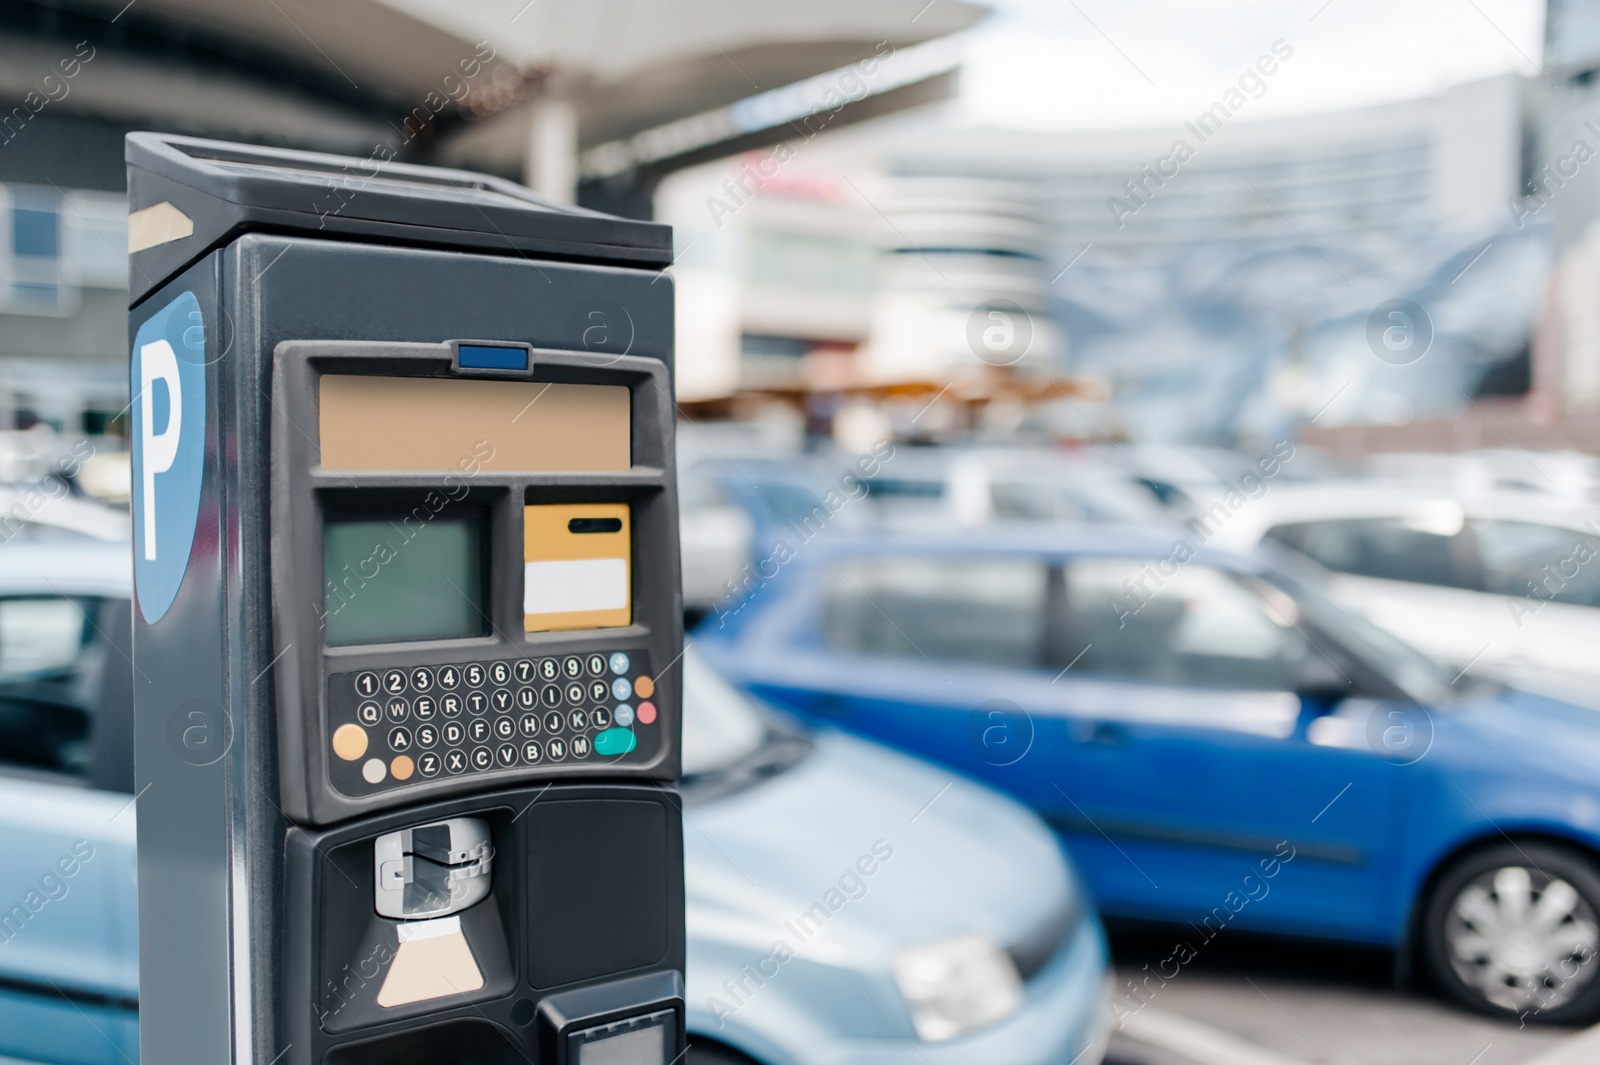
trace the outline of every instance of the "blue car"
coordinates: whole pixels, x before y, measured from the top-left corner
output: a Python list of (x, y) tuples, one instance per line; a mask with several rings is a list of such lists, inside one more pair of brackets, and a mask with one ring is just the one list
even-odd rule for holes
[[(1039, 820), (1012, 800), (897, 752), (836, 732), (803, 729), (728, 685), (690, 650), (682, 658), (686, 710), (683, 743), (689, 1051), (681, 1065), (1034, 1065), (1096, 1065), (1107, 1048), (1107, 949), (1100, 923), (1057, 840)], [(135, 800), (131, 759), (130, 552), (121, 545), (28, 543), (0, 550), (0, 1065), (132, 1065), (139, 1060), (135, 871)]]
[(1600, 717), (1590, 710), (1469, 679), (1460, 679), (1324, 598), (1315, 572), (1285, 556), (1244, 559), (1146, 532), (1080, 529), (830, 538), (800, 549), (737, 614), (707, 619), (698, 636), (706, 657), (757, 695), (806, 717), (887, 741), (1010, 792), (1040, 813), (1064, 837), (1107, 916), (1175, 923), (1180, 945), (1152, 971), (1167, 979), (1229, 928), (1391, 947), (1402, 971), (1419, 971), (1460, 1002), (1489, 1013), (1564, 1024), (1600, 1019)]

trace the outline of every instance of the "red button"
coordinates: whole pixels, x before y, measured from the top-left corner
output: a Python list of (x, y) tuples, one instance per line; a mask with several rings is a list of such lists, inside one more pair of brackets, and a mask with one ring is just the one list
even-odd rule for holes
[(638, 722), (644, 725), (649, 725), (655, 722), (657, 714), (657, 710), (653, 703), (648, 701), (644, 701), (639, 704), (637, 708), (637, 718)]

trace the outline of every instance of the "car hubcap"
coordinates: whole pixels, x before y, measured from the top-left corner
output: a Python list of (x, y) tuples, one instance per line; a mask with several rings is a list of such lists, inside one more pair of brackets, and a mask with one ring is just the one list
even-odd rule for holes
[(1596, 976), (1595, 954), (1600, 945), (1600, 923), (1588, 902), (1566, 881), (1523, 866), (1507, 866), (1475, 878), (1457, 895), (1450, 909), (1445, 931), (1450, 960), (1457, 976), (1496, 1007), (1516, 1011), (1552, 1009), (1570, 1001)]

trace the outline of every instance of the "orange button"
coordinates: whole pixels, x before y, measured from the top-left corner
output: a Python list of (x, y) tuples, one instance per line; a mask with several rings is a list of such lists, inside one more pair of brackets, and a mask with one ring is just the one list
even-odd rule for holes
[(653, 680), (647, 676), (639, 676), (634, 683), (634, 688), (636, 695), (640, 698), (649, 698), (654, 694), (655, 688)]
[(657, 715), (657, 710), (653, 703), (647, 701), (640, 703), (637, 709), (637, 720), (644, 725), (649, 725), (655, 722)]
[(364, 729), (357, 725), (347, 723), (336, 729), (332, 737), (332, 747), (335, 754), (343, 760), (352, 761), (359, 759), (366, 751), (368, 746), (368, 738)]
[(414, 768), (413, 760), (408, 756), (400, 755), (393, 759), (390, 765), (390, 772), (395, 779), (403, 781), (408, 779), (413, 774)]

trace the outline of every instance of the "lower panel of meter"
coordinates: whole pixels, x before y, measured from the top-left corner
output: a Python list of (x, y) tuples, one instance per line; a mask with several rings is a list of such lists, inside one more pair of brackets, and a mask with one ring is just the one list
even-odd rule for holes
[(329, 675), (327, 688), (329, 773), (334, 788), (353, 799), (425, 781), (561, 765), (645, 764), (657, 756), (662, 742), (654, 683), (644, 650), (624, 652), (573, 654), (543, 658), (497, 659), (386, 669), (359, 670)]
[(291, 831), (285, 868), (286, 1042), (292, 1044), (284, 1065), (387, 1065), (424, 1060), (417, 1052), (434, 1046), (438, 1061), (472, 1061), (474, 1065), (619, 1062), (672, 1062), (682, 1048), (684, 930), (681, 814), (676, 793), (655, 786), (572, 784), (521, 788), (416, 807), (318, 833)]

